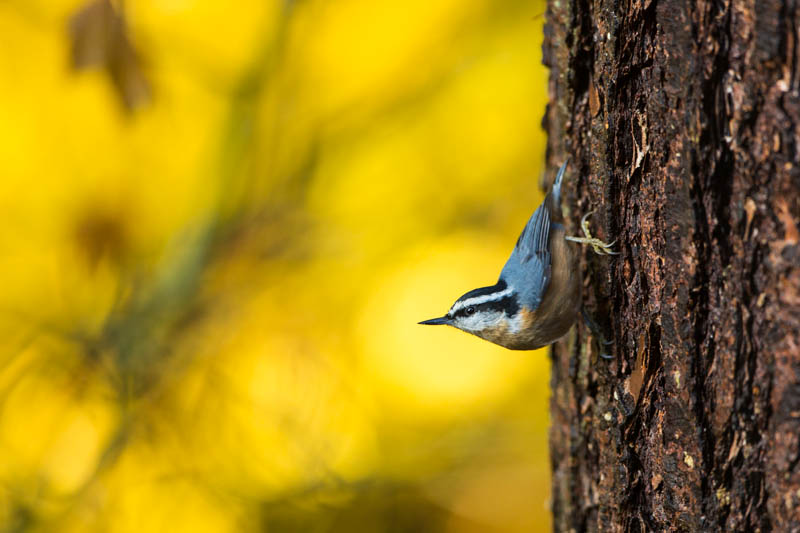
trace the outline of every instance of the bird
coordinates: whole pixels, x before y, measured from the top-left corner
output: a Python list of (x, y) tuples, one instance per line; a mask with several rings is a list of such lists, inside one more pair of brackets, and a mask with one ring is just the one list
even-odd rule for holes
[[(580, 221), (585, 237), (566, 236), (560, 204), (562, 179), (569, 161), (565, 161), (560, 168), (549, 193), (531, 216), (521, 233), (512, 252), (494, 285), (471, 290), (457, 299), (444, 316), (418, 322), (423, 325), (448, 325), (512, 350), (534, 350), (551, 344), (567, 333), (582, 311), (580, 279), (575, 256), (568, 241), (589, 245), (599, 255), (617, 255), (613, 248), (614, 242), (606, 243), (592, 236), (588, 226), (588, 219), (592, 212), (586, 213)], [(589, 316), (584, 311), (584, 317), (591, 326)]]

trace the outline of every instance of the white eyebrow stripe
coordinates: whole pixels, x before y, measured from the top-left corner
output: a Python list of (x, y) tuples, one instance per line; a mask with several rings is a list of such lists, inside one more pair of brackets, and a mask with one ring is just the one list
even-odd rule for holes
[(504, 291), (478, 296), (462, 301), (456, 303), (451, 310), (453, 313), (466, 307), (473, 305), (478, 305), (492, 301), (497, 301), (502, 299), (507, 296), (508, 296), (514, 293), (513, 287), (509, 286)]

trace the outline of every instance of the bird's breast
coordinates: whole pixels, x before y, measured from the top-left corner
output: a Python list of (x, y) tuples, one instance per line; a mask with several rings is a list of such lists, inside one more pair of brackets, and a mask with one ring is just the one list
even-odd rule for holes
[(526, 350), (535, 349), (546, 345), (540, 341), (537, 324), (536, 312), (523, 307), (521, 307), (515, 315), (507, 317), (495, 327), (480, 331), (477, 335), (491, 342), (513, 350)]

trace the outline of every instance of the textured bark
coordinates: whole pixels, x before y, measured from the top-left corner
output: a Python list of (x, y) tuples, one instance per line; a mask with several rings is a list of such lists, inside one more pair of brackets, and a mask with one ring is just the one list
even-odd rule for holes
[(569, 155), (571, 163), (565, 187), (572, 234), (582, 214), (595, 209), (590, 226), (603, 238), (614, 240), (620, 255), (608, 259), (583, 251), (584, 304), (603, 320), (615, 360), (602, 360), (585, 327), (554, 349), (551, 441), (554, 521), (556, 531), (800, 531), (800, 173), (798, 147), (800, 117), (798, 31), (800, 16), (795, 0), (700, 1), (680, 0), (549, 0), (544, 61), (551, 67), (550, 102), (545, 122), (550, 135), (549, 160), (553, 169)]

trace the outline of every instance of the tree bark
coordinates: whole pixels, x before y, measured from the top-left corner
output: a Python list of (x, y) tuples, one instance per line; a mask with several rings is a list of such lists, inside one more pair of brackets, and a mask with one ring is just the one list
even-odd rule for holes
[(600, 348), (584, 325), (554, 348), (551, 405), (554, 528), (558, 531), (800, 531), (800, 174), (799, 15), (796, 0), (549, 0), (543, 56), (551, 71), (546, 127), (549, 133), (549, 163), (554, 170), (567, 156), (571, 160), (565, 183), (565, 214), (575, 235), (581, 215), (594, 210), (589, 226), (605, 240), (616, 240), (617, 257), (601, 257), (583, 249), (584, 303), (605, 328), (612, 360), (599, 359)]

